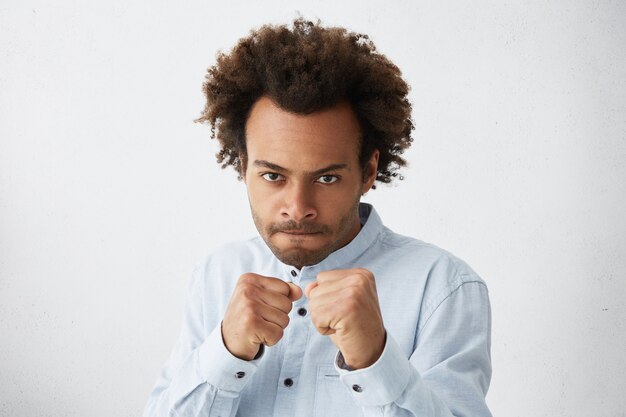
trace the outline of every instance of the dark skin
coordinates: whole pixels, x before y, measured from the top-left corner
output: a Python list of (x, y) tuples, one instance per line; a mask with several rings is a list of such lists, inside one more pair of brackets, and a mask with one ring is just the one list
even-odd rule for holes
[[(378, 153), (374, 151), (364, 171), (359, 161), (360, 125), (349, 104), (341, 103), (327, 110), (306, 115), (299, 115), (282, 110), (268, 98), (261, 98), (254, 106), (246, 124), (248, 161), (244, 177), (255, 223), (261, 235), (280, 260), (288, 258), (296, 268), (318, 262), (332, 252), (349, 243), (359, 232), (358, 202), (360, 195), (372, 188), (376, 175)], [(342, 353), (347, 365), (356, 370), (372, 365), (381, 356), (385, 342), (385, 332), (373, 274), (364, 268), (321, 272), (304, 292), (308, 299), (312, 322), (320, 334), (329, 336)], [(226, 347), (233, 355), (245, 360), (254, 359), (262, 344), (272, 346), (281, 339), (288, 324), (292, 304), (304, 294), (299, 287), (276, 278), (247, 273), (240, 277), (226, 311), (222, 325), (222, 334)]]

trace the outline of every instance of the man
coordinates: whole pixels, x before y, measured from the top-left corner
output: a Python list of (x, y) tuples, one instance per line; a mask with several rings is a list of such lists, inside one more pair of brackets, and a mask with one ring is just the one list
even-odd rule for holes
[(384, 227), (374, 208), (358, 201), (377, 182), (389, 183), (405, 163), (400, 155), (411, 143), (410, 105), (406, 98), (408, 88), (396, 67), (377, 51), (367, 37), (336, 28), (327, 28), (299, 19), (291, 26), (265, 26), (244, 39), (227, 55), (219, 54), (216, 65), (209, 69), (204, 87), (207, 103), (200, 121), (209, 122), (221, 143), (217, 161), (235, 168), (246, 185), (253, 219), (261, 237), (219, 248), (196, 268), (189, 290), (181, 335), (150, 396), (144, 416), (490, 416), (484, 400), (491, 376), (489, 299), (484, 282), (462, 261), (437, 247), (396, 234)]

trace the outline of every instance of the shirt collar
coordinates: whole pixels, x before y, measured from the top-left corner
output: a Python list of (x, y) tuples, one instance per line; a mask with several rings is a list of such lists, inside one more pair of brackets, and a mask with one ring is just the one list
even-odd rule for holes
[(329, 270), (348, 268), (352, 267), (352, 263), (368, 249), (373, 244), (383, 227), (381, 219), (372, 205), (365, 203), (360, 203), (358, 208), (360, 220), (362, 226), (356, 237), (346, 245), (332, 253), (318, 264), (309, 266), (304, 266), (299, 272), (292, 266), (284, 264), (279, 261), (283, 266), (287, 276), (291, 276), (291, 271), (294, 270), (299, 274), (293, 281), (298, 282), (300, 278), (309, 279), (313, 279), (321, 272)]

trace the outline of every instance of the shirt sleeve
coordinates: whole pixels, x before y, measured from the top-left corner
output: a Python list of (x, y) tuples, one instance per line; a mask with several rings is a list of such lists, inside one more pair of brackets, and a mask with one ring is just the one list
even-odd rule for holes
[(491, 376), (490, 342), (491, 326), (490, 306), (486, 287), (482, 281), (464, 282), (442, 300), (419, 331), (415, 350), (408, 359), (388, 332), (384, 350), (377, 362), (367, 368), (351, 371), (342, 366), (342, 357), (339, 351), (335, 364), (341, 380), (351, 392), (355, 402), (361, 406), (365, 416), (490, 417), (485, 398)]
[(207, 337), (204, 329), (198, 267), (194, 272), (194, 278), (188, 291), (180, 336), (168, 360), (162, 369), (144, 410), (143, 417), (212, 416), (235, 416), (239, 402), (239, 395), (258, 367), (260, 357), (252, 361), (241, 360), (232, 355), (224, 345), (221, 332), (221, 326), (217, 325)]

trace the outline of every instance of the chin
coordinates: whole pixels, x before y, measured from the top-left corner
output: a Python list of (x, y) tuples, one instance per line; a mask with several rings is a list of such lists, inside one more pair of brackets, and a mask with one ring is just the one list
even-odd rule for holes
[(314, 265), (324, 260), (331, 252), (322, 249), (310, 250), (300, 247), (297, 248), (281, 249), (271, 245), (270, 248), (276, 257), (285, 264), (299, 267)]

